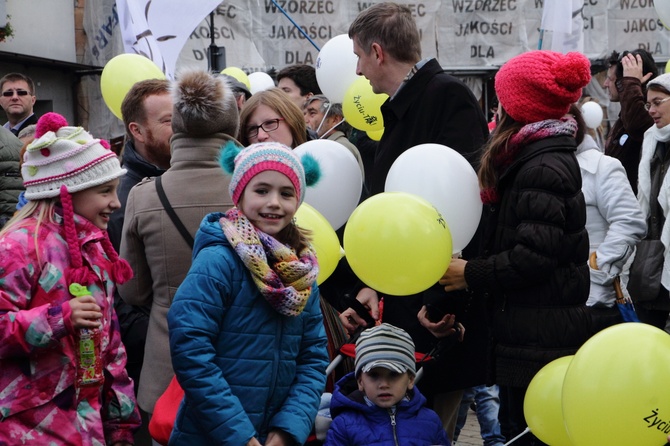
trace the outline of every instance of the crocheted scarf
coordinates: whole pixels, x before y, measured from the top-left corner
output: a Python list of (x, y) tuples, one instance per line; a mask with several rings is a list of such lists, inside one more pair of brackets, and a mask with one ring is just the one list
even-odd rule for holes
[[(529, 144), (546, 138), (558, 136), (575, 136), (577, 129), (577, 123), (573, 118), (567, 117), (559, 120), (555, 119), (541, 121), (525, 125), (515, 134), (509, 138), (507, 144), (496, 156), (493, 160), (493, 164), (499, 178), (504, 171), (515, 161), (520, 151)], [(482, 189), (480, 196), (484, 204), (493, 204), (500, 201), (500, 196), (496, 186)]]
[(253, 280), (260, 292), (275, 311), (285, 316), (297, 316), (302, 312), (310, 296), (312, 287), (318, 275), (318, 264), (314, 251), (309, 247), (302, 250), (298, 255), (294, 249), (278, 241), (271, 236), (255, 228), (249, 220), (236, 208), (232, 208), (221, 218), (219, 222), (225, 236), (250, 272)]

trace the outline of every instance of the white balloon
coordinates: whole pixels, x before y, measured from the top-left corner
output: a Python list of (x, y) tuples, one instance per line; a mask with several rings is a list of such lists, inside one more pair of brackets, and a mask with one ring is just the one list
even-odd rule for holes
[(468, 161), (456, 151), (441, 144), (428, 143), (415, 146), (402, 153), (392, 165), (387, 176), (385, 187), (386, 192), (394, 191), (412, 193), (425, 199), (435, 206), (447, 223), (451, 233), (454, 254), (465, 248), (475, 234), (482, 212), (482, 205), (477, 175)]
[(603, 109), (598, 103), (591, 101), (584, 103), (581, 108), (582, 115), (586, 125), (590, 129), (595, 129), (599, 127), (602, 123), (603, 117)]
[(252, 94), (275, 87), (275, 84), (271, 76), (264, 72), (253, 72), (248, 75), (250, 86), (250, 91)]
[(356, 73), (356, 68), (358, 60), (353, 51), (353, 41), (349, 38), (347, 34), (341, 34), (330, 39), (321, 49), (317, 57), (316, 66), (316, 76), (318, 84), (323, 94), (327, 97), (334, 103), (342, 103), (346, 92), (353, 82), (359, 77)]
[(670, 0), (656, 0), (652, 3), (654, 3), (654, 7), (661, 21), (667, 30), (668, 26), (670, 26)]
[(322, 175), (316, 185), (307, 188), (305, 194), (305, 201), (325, 217), (335, 230), (339, 229), (347, 220), (358, 204), (362, 189), (362, 175), (354, 155), (345, 147), (341, 144), (330, 140), (319, 139), (309, 141), (298, 146), (293, 150), (300, 156), (308, 152), (318, 161)]

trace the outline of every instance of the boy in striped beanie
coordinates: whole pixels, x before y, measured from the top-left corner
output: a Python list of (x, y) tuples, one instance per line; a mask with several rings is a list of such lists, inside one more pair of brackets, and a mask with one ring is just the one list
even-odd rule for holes
[(330, 407), (333, 420), (327, 434), (325, 445), (352, 446), (375, 444), (385, 445), (404, 444), (450, 445), (441, 421), (436, 413), (425, 406), (426, 399), (415, 386), (416, 368), (414, 343), (407, 332), (390, 324), (384, 323), (362, 332), (356, 343), (355, 371), (345, 376), (337, 383)]

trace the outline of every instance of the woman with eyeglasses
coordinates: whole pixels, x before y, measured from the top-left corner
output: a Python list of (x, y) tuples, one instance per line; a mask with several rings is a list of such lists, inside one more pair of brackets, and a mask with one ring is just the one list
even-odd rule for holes
[[(638, 247), (631, 269), (628, 284), (628, 290), (635, 304), (636, 311), (640, 320), (664, 330), (670, 311), (670, 261), (668, 248), (670, 244), (670, 224), (667, 220), (670, 209), (670, 178), (666, 173), (670, 165), (670, 103), (670, 74), (666, 73), (650, 81), (647, 86), (647, 101), (645, 106), (654, 123), (644, 134), (641, 156), (638, 171), (638, 200), (647, 223), (647, 235)], [(648, 270), (643, 273), (644, 287), (640, 287), (638, 277), (643, 258), (660, 277), (660, 282), (652, 280), (652, 275)], [(645, 246), (657, 245), (655, 256), (649, 251), (645, 254), (641, 254)], [(656, 257), (657, 262), (651, 262)]]
[(240, 118), (240, 132), (238, 140), (245, 146), (256, 143), (271, 141), (278, 142), (293, 148), (307, 141), (307, 129), (303, 113), (293, 102), (286, 93), (277, 88), (271, 88), (254, 94), (246, 103), (242, 110)]

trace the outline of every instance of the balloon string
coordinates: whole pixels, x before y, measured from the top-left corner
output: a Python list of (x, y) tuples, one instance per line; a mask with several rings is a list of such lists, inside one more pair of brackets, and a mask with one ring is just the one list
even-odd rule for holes
[(504, 446), (507, 446), (513, 443), (520, 438), (530, 432), (530, 428), (528, 426), (524, 431), (505, 444)]
[(317, 51), (320, 51), (320, 49), (317, 45), (301, 27), (293, 20), (290, 16), (276, 1), (277, 0), (271, 0), (274, 5), (280, 10), (280, 12), (284, 14), (300, 33), (315, 47)]

